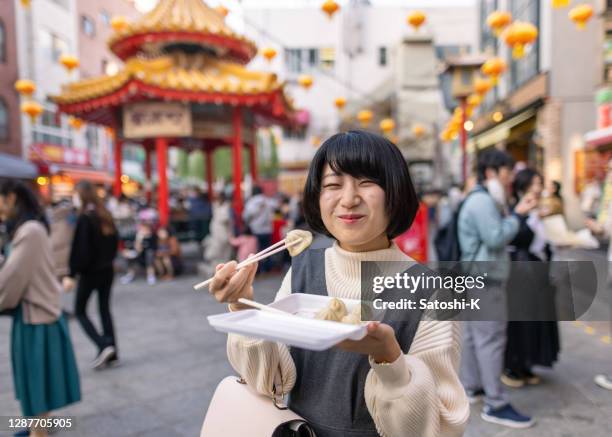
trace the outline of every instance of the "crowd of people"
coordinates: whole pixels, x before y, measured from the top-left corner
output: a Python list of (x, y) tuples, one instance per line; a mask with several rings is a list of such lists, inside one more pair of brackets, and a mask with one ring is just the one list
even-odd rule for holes
[[(91, 365), (95, 369), (110, 368), (120, 363), (111, 307), (111, 299), (118, 258), (123, 258), (126, 269), (119, 281), (130, 283), (141, 269), (149, 284), (174, 278), (185, 270), (179, 235), (201, 244), (200, 275), (215, 278), (209, 289), (218, 300), (227, 301), (227, 296), (253, 298), (251, 284), (256, 273), (287, 272), (277, 298), (302, 290), (326, 290), (331, 296), (352, 297), (360, 289), (357, 265), (369, 255), (380, 261), (407, 258), (392, 241), (409, 227), (419, 204), (408, 170), (396, 147), (382, 137), (357, 131), (332, 137), (320, 149), (313, 161), (303, 196), (267, 195), (256, 185), (238, 217), (225, 191), (216, 193), (212, 203), (207, 193), (197, 188), (172, 196), (174, 226), (161, 226), (154, 202), (141, 204), (124, 196), (108, 201), (88, 181), (77, 184), (73, 198), (57, 203), (46, 212), (34, 193), (24, 182), (6, 181), (0, 185), (0, 219), (4, 225), (0, 274), (0, 310), (14, 318), (11, 345), (14, 387), (24, 415), (45, 417), (52, 411), (81, 400), (79, 373), (60, 297), (62, 291), (75, 291), (74, 316), (98, 352)], [(283, 393), (291, 393), (291, 408), (318, 423), (323, 436), (328, 425), (372, 435), (382, 428), (394, 436), (402, 432), (459, 435), (466, 424), (470, 404), (482, 403), (482, 420), (515, 428), (532, 427), (535, 419), (515, 408), (505, 387), (519, 388), (541, 383), (534, 366), (553, 367), (561, 352), (557, 321), (509, 321), (499, 320), (463, 322), (463, 338), (455, 322), (368, 325), (368, 342), (345, 342), (323, 355), (229, 335), (228, 354), (231, 365), (260, 393), (267, 395), (277, 376), (284, 380)], [(557, 245), (550, 235), (564, 208), (561, 185), (520, 163), (516, 165), (508, 153), (495, 149), (480, 153), (475, 175), (463, 188), (453, 187), (438, 203), (435, 217), (440, 235), (454, 235), (460, 254), (448, 261), (493, 262), (495, 268), (488, 270), (488, 295), (502, 294), (512, 288), (514, 261), (545, 263), (554, 258)], [(334, 238), (333, 247), (308, 251), (311, 256), (292, 260), (285, 251), (238, 272), (232, 260), (241, 261), (284, 238), (289, 230), (305, 228)], [(588, 221), (586, 232), (567, 237), (572, 244), (590, 247), (594, 234), (612, 235), (610, 221)], [(528, 278), (553, 301), (554, 285), (547, 274)], [(354, 392), (321, 392), (328, 380), (356, 389), (360, 400), (354, 404)], [(102, 330), (96, 328), (87, 312), (87, 304), (95, 293)], [(595, 380), (601, 387), (612, 389), (610, 378), (600, 375)], [(342, 403), (342, 414), (332, 418), (325, 411)], [(229, 311), (240, 311), (246, 307), (230, 299)], [(29, 435), (45, 436), (46, 430), (32, 428)], [(448, 392), (444, 398), (438, 390), (442, 380)], [(364, 228), (349, 226), (366, 218)], [(317, 382), (310, 388), (300, 383), (307, 380)], [(439, 250), (438, 259), (445, 262), (445, 251)], [(357, 422), (350, 424), (346, 417), (357, 417)], [(243, 281), (228, 281), (235, 274)]]

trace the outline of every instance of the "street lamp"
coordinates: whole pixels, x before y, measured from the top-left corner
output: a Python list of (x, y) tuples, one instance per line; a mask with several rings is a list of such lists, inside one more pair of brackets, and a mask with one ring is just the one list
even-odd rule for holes
[(454, 99), (458, 101), (461, 108), (462, 118), (460, 125), (460, 136), (462, 155), (462, 179), (464, 183), (467, 181), (467, 134), (466, 127), (468, 107), (467, 101), (469, 96), (474, 92), (473, 82), (478, 76), (479, 70), (486, 60), (485, 55), (478, 54), (453, 57), (446, 59), (446, 67), (445, 72), (451, 76), (451, 92)]

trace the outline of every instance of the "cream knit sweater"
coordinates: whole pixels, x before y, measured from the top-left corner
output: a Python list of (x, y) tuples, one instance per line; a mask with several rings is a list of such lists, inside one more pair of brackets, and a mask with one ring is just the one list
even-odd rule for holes
[[(460, 326), (454, 322), (421, 321), (408, 354), (400, 356), (393, 364), (380, 365), (370, 360), (371, 369), (366, 380), (364, 393), (366, 404), (380, 435), (384, 437), (403, 437), (458, 436), (462, 435), (469, 416), (469, 404), (457, 373), (460, 357)], [(277, 343), (230, 334), (228, 338), (227, 349), (229, 360), (234, 369), (259, 393), (270, 395), (279, 370), (283, 380), (282, 389), (286, 394), (292, 390), (296, 377), (295, 366), (287, 346)], [(330, 296), (353, 299), (358, 299), (360, 290), (360, 261), (411, 261), (394, 244), (388, 249), (362, 253), (347, 252), (336, 244), (325, 251), (326, 282)], [(285, 277), (275, 300), (291, 294), (291, 269)]]

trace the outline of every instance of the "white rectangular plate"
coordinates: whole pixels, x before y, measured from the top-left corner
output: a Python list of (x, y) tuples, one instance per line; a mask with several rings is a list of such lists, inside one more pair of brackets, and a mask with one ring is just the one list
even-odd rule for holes
[[(246, 310), (209, 316), (208, 321), (215, 330), (223, 332), (240, 334), (266, 340), (279, 342), (287, 345), (315, 351), (325, 350), (346, 339), (358, 340), (363, 338), (366, 334), (366, 327), (362, 325), (354, 325), (336, 322), (313, 319), (315, 313), (326, 306), (331, 297), (295, 293), (268, 306), (287, 311), (287, 315), (266, 312), (258, 310)], [(358, 300), (343, 299), (349, 312), (354, 305), (360, 304)]]

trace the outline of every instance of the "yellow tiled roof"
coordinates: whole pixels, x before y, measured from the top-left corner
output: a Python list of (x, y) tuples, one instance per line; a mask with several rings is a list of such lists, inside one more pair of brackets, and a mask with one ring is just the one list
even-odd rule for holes
[(148, 60), (132, 58), (127, 62), (124, 69), (115, 75), (83, 80), (64, 86), (61, 93), (52, 98), (57, 104), (69, 104), (82, 102), (111, 94), (120, 89), (131, 80), (135, 79), (145, 84), (171, 90), (246, 95), (270, 92), (284, 88), (283, 84), (278, 81), (276, 74), (250, 71), (237, 64), (218, 60), (205, 54), (188, 55), (182, 54), (168, 55)]
[(238, 40), (252, 46), (253, 51), (256, 52), (256, 45), (250, 40), (234, 32), (225, 24), (224, 17), (218, 12), (210, 7), (202, 0), (160, 0), (155, 8), (137, 21), (128, 25), (124, 30), (116, 33), (110, 38), (108, 43), (110, 47), (119, 41), (132, 36), (151, 33), (180, 31), (218, 35)]

